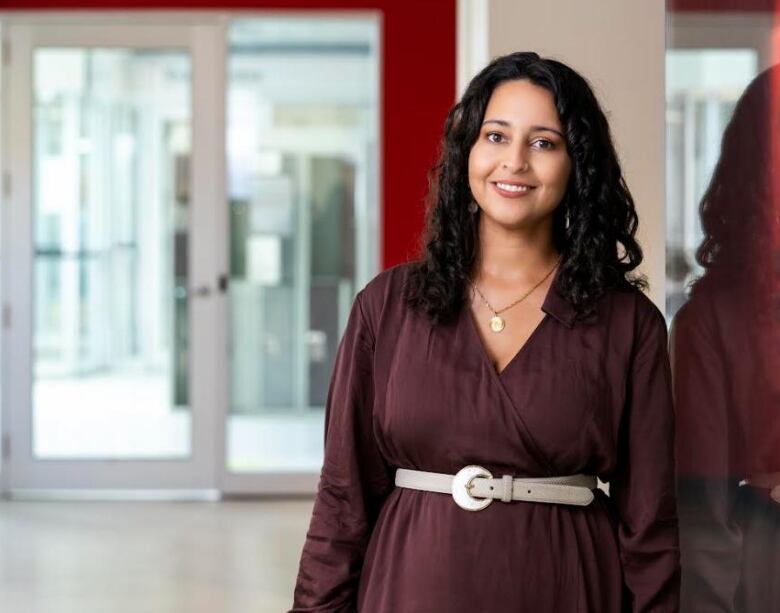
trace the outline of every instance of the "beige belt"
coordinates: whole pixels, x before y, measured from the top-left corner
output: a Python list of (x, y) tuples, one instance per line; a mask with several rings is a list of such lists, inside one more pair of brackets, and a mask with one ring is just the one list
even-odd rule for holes
[(597, 480), (595, 476), (581, 474), (544, 478), (514, 478), (510, 475), (505, 475), (501, 478), (494, 478), (490, 472), (478, 465), (470, 465), (463, 468), (455, 475), (398, 468), (394, 479), (396, 486), (426, 491), (450, 494), (458, 505), (467, 510), (483, 510), (496, 498), (505, 502), (516, 501), (526, 501), (586, 506), (594, 499), (593, 491), (597, 486)]

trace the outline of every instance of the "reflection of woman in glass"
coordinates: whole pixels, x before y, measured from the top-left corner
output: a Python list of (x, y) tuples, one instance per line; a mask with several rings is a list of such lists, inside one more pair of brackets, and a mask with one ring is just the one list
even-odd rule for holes
[[(643, 257), (634, 237), (638, 220), (613, 147), (607, 121), (586, 81), (567, 66), (528, 52), (498, 58), (474, 78), (447, 118), (442, 154), (436, 169), (421, 259), (382, 271), (358, 293), (338, 351), (326, 409), (325, 458), (295, 590), (293, 611), (364, 611), (374, 613), (411, 613), (496, 611), (563, 612), (676, 611), (679, 573), (674, 483), (671, 381), (664, 316), (642, 292), (646, 280), (630, 276)], [(610, 497), (596, 487), (596, 476), (610, 483)]]
[(689, 301), (678, 310), (672, 329), (681, 542), (683, 576), (681, 609), (686, 612), (707, 611), (773, 612), (780, 610), (780, 384), (780, 327), (778, 317), (778, 202), (780, 158), (778, 154), (780, 69), (774, 67), (758, 76), (743, 94), (724, 133), (720, 157), (700, 206), (704, 238), (695, 255), (705, 272), (692, 286)]

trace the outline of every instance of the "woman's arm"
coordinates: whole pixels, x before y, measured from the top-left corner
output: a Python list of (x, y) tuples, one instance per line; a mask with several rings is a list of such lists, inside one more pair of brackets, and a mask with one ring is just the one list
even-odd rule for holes
[(377, 447), (373, 431), (373, 359), (374, 337), (363, 311), (360, 290), (354, 300), (346, 328), (337, 351), (325, 408), (324, 460), (310, 525), (302, 552), (291, 613), (307, 612), (352, 613), (356, 610), (357, 589), (366, 548), (376, 519), (383, 502), (394, 486), (392, 475)]
[(632, 612), (677, 612), (679, 608), (680, 570), (674, 463), (674, 411), (665, 319), (655, 305), (642, 295), (639, 302), (647, 301), (638, 311), (633, 356), (627, 380), (627, 396), (620, 427), (617, 471), (610, 481), (610, 495), (613, 499), (620, 519), (618, 537), (625, 582), (633, 596)]

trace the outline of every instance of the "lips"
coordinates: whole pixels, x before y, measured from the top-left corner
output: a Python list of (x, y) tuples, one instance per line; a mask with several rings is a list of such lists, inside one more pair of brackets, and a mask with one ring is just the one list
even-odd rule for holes
[(500, 180), (492, 182), (497, 185), (498, 183), (505, 184), (513, 186), (520, 186), (535, 187), (535, 186), (526, 182), (514, 180)]
[(501, 195), (505, 197), (514, 198), (524, 196), (530, 193), (536, 187), (529, 184), (517, 181), (497, 181), (491, 183), (496, 191)]

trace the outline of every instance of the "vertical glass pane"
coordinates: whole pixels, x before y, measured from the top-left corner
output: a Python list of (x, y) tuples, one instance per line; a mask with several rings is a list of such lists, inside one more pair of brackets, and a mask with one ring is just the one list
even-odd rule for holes
[(284, 471), (317, 471), (321, 465), (324, 406), (337, 347), (356, 290), (378, 271), (377, 244), (378, 29), (374, 19), (335, 19), (267, 18), (234, 21), (230, 29), (228, 112), (228, 156), (230, 224), (231, 379), (227, 450), (227, 469), (233, 472)]
[(669, 31), (667, 104), (668, 112), (668, 238), (669, 317), (673, 316), (670, 341), (675, 397), (676, 484), (683, 586), (680, 610), (725, 609), (739, 611), (780, 610), (776, 553), (780, 535), (780, 421), (778, 412), (780, 356), (780, 268), (780, 216), (778, 209), (780, 142), (780, 70), (777, 64), (779, 39), (775, 3), (747, 15), (726, 11), (675, 14)]
[(39, 48), (34, 54), (34, 186), (34, 302), (33, 449), (38, 458), (183, 458), (191, 453), (191, 417), (187, 392), (187, 341), (188, 337), (187, 282), (188, 191), (187, 166), (190, 150), (190, 57), (184, 52), (114, 49)]
[(738, 99), (751, 80), (758, 74), (758, 54), (756, 49), (668, 49), (666, 59), (667, 81), (666, 89), (667, 109), (666, 169), (667, 173), (666, 217), (667, 239), (667, 316), (670, 320), (687, 298), (686, 285), (694, 278), (702, 274), (703, 270), (696, 262), (695, 253), (704, 238), (699, 211), (699, 204), (710, 181), (714, 167), (720, 157), (722, 136)]

